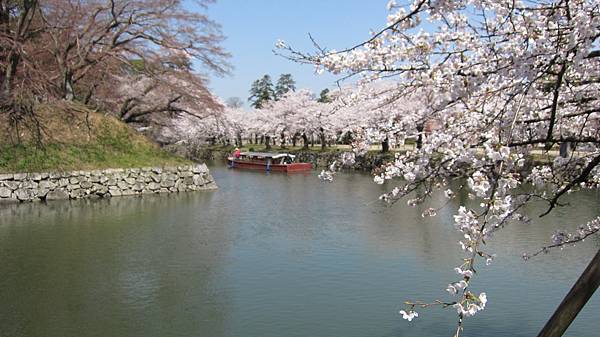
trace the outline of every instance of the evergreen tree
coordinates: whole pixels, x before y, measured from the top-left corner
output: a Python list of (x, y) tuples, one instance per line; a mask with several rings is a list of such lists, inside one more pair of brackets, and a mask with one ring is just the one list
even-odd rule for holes
[(281, 74), (279, 78), (275, 87), (275, 98), (276, 100), (280, 98), (288, 92), (290, 91), (294, 92), (296, 88), (294, 78), (293, 80), (292, 75), (288, 73), (289, 74)]
[(331, 101), (331, 97), (330, 99), (329, 94), (330, 90), (326, 88), (321, 91), (319, 97), (317, 101), (321, 103), (330, 103)]
[(253, 82), (250, 91), (250, 96), (248, 99), (253, 107), (259, 109), (263, 107), (266, 102), (275, 98), (275, 93), (273, 89), (273, 85), (271, 79), (269, 75), (265, 74), (261, 79)]

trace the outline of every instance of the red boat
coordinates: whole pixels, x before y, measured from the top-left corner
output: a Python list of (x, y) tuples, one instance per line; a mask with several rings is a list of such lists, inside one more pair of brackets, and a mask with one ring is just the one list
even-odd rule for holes
[(236, 168), (257, 170), (285, 172), (295, 172), (310, 171), (313, 166), (309, 163), (300, 163), (294, 162), (295, 155), (284, 153), (274, 153), (252, 152), (242, 152), (238, 158), (234, 157), (228, 157), (228, 164), (230, 168)]

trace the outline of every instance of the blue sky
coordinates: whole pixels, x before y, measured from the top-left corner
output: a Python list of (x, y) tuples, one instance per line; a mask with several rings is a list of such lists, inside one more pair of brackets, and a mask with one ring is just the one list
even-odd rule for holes
[(207, 12), (210, 18), (222, 25), (222, 30), (227, 39), (223, 46), (232, 54), (231, 63), (235, 68), (230, 76), (222, 78), (211, 76), (210, 86), (215, 94), (225, 99), (236, 95), (246, 102), (251, 83), (265, 74), (269, 74), (275, 80), (281, 73), (291, 73), (296, 81), (298, 88), (307, 88), (317, 93), (323, 88), (334, 87), (337, 78), (329, 74), (315, 75), (311, 65), (300, 65), (273, 54), (274, 45), (279, 38), (299, 51), (314, 51), (307, 33), (311, 33), (321, 46), (331, 49), (340, 49), (351, 46), (369, 37), (369, 30), (378, 30), (385, 25), (387, 13), (385, 0), (303, 0), (299, 1), (283, 0), (217, 0), (217, 3), (211, 5)]

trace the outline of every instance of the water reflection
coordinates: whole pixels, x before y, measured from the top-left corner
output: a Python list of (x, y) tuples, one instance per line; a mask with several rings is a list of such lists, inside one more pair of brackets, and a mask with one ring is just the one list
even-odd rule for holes
[(0, 330), (2, 336), (140, 336), (199, 335), (206, 329), (222, 335), (224, 330), (223, 314), (227, 309), (227, 294), (218, 294), (213, 282), (214, 276), (222, 267), (221, 259), (227, 247), (226, 228), (206, 221), (195, 209), (198, 203), (210, 203), (212, 192), (165, 197), (123, 198), (108, 200), (57, 202), (42, 204), (11, 205), (0, 210), (1, 284)]
[[(451, 216), (458, 205), (452, 201), (436, 218), (421, 218), (423, 208), (412, 208), (401, 202), (390, 208), (376, 202), (386, 187), (375, 185), (367, 174), (342, 174), (331, 184), (320, 183), (314, 175), (289, 175), (231, 170), (218, 166), (211, 169), (221, 188), (215, 192), (100, 200), (0, 206), (0, 336), (385, 336), (451, 336), (455, 318), (441, 310), (426, 311), (419, 320), (408, 324), (396, 314), (405, 298), (429, 300), (444, 296), (445, 284), (457, 278), (452, 269), (460, 258)], [(534, 220), (530, 225), (513, 224), (501, 231), (487, 249), (500, 256), (492, 267), (482, 268), (476, 285), (487, 291), (491, 301), (479, 318), (468, 322), (465, 336), (522, 336), (535, 334), (600, 245), (597, 237), (577, 248), (551, 254), (525, 263), (519, 255), (545, 244), (555, 227), (571, 228), (595, 215), (600, 204), (597, 191), (571, 195), (572, 207), (555, 213), (551, 218), (536, 219), (541, 210), (535, 205), (526, 210)], [(600, 301), (596, 295), (571, 328), (568, 336), (592, 335), (596, 332), (594, 313), (600, 309)], [(446, 201), (441, 196), (433, 201), (436, 206)]]

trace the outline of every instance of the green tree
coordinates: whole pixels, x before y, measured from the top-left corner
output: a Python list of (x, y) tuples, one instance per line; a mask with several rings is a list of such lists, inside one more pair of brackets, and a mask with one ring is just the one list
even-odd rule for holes
[(291, 74), (287, 73), (289, 74), (281, 74), (279, 78), (275, 87), (275, 98), (276, 100), (280, 98), (288, 92), (290, 91), (294, 92), (296, 88), (294, 79), (293, 79)]
[(330, 103), (331, 101), (331, 97), (330, 99), (329, 94), (330, 90), (326, 88), (321, 91), (319, 97), (317, 101), (321, 103)]
[(266, 102), (275, 99), (275, 94), (271, 78), (268, 74), (265, 74), (260, 80), (256, 80), (252, 83), (250, 91), (250, 96), (248, 99), (253, 107), (259, 109), (263, 107)]

